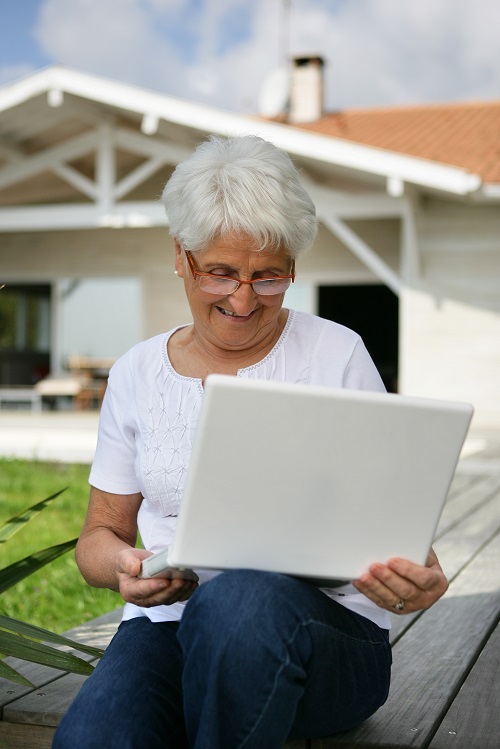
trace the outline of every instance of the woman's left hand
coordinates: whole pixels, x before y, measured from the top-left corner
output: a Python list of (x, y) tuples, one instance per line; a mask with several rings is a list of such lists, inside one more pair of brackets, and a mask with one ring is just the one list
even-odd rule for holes
[(448, 587), (448, 583), (434, 551), (430, 550), (425, 567), (397, 557), (391, 560), (385, 565), (376, 563), (370, 566), (369, 570), (353, 583), (357, 589), (381, 607), (394, 613), (405, 614), (429, 608), (445, 593)]

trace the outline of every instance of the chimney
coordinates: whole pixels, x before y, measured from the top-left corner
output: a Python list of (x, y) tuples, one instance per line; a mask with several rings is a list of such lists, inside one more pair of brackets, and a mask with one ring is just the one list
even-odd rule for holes
[(317, 120), (323, 115), (323, 76), (324, 60), (321, 56), (293, 57), (292, 64), (290, 102), (289, 122), (296, 124), (312, 122)]

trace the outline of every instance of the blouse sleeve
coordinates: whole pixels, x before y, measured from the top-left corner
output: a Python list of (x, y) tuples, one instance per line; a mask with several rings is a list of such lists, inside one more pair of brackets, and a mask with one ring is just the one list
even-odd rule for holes
[(362, 340), (359, 337), (346, 367), (344, 374), (343, 385), (346, 389), (354, 389), (378, 392), (385, 392), (385, 387), (377, 369)]
[(127, 354), (115, 364), (110, 372), (107, 388), (101, 410), (96, 451), (88, 482), (97, 488), (107, 492), (118, 494), (134, 494), (141, 490), (135, 471), (136, 451), (136, 430), (134, 385), (129, 358)]
[(378, 392), (385, 392), (385, 388), (377, 369), (361, 338), (357, 333), (342, 325), (315, 317), (311, 316), (303, 321), (309, 325), (304, 330), (306, 341), (314, 341), (314, 347), (312, 355), (311, 381), (317, 384), (355, 390), (362, 390)]

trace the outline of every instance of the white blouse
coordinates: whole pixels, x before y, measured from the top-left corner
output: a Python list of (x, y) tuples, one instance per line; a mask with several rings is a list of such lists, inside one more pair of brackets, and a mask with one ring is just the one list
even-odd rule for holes
[[(138, 514), (139, 532), (145, 548), (154, 552), (166, 547), (172, 541), (203, 396), (202, 379), (181, 376), (172, 368), (167, 351), (167, 342), (176, 329), (138, 344), (118, 360), (111, 370), (101, 412), (96, 452), (89, 479), (90, 484), (106, 492), (123, 495), (141, 492), (144, 498)], [(285, 328), (271, 352), (260, 362), (238, 371), (237, 377), (265, 379), (342, 388), (383, 391), (383, 383), (360, 337), (345, 327), (309, 314), (290, 310)], [(383, 627), (389, 628), (388, 614), (349, 585), (340, 588), (322, 590), (343, 605), (365, 616)], [(125, 604), (124, 620), (145, 614), (153, 621), (177, 620), (181, 617), (185, 602), (149, 608), (140, 608), (132, 604)], [(202, 583), (214, 576), (217, 572), (196, 569)]]

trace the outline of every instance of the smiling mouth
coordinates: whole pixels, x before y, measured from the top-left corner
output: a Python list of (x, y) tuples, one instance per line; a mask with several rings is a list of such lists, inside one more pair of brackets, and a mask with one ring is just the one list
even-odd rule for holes
[(230, 311), (220, 307), (216, 307), (223, 315), (241, 319), (246, 319), (250, 317), (253, 313), (256, 310), (252, 310), (248, 315), (239, 315), (235, 312)]

